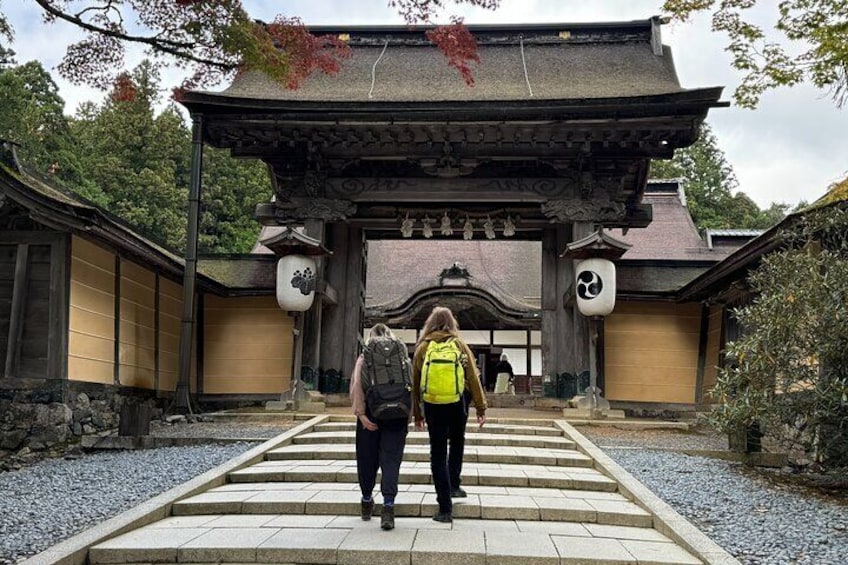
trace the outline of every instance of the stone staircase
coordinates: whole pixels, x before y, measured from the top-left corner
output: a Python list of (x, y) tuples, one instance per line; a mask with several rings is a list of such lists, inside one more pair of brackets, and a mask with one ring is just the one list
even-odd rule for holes
[(172, 503), (168, 517), (93, 546), (87, 555), (91, 564), (172, 562), (199, 563), (290, 563), (442, 565), (461, 564), (694, 564), (703, 562), (656, 528), (654, 515), (626, 495), (618, 482), (595, 468), (597, 464), (552, 422), (494, 421), (481, 430), (469, 423), (463, 475), (467, 498), (454, 500), (454, 524), (442, 524), (430, 520), (437, 507), (431, 480), (426, 432), (409, 432), (396, 503), (396, 530), (385, 532), (379, 529), (379, 493), (376, 519), (365, 523), (359, 517), (359, 493), (356, 470), (353, 420), (321, 423), (294, 436), (290, 443), (267, 451), (263, 460), (228, 473), (226, 483)]

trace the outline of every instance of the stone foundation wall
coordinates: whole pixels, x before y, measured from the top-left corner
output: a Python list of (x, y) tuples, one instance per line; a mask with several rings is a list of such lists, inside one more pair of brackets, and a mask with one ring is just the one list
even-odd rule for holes
[(24, 457), (31, 454), (63, 452), (69, 445), (79, 442), (81, 437), (117, 429), (121, 406), (127, 402), (149, 403), (154, 417), (162, 414), (162, 400), (155, 399), (151, 393), (118, 387), (83, 383), (40, 381), (38, 388), (29, 388), (34, 383), (20, 383), (26, 388), (14, 388), (6, 387), (0, 390), (0, 460), (15, 456)]

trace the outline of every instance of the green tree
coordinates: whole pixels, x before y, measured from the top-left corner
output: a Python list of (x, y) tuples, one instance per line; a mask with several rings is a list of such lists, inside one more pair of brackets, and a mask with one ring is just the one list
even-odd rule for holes
[(187, 191), (189, 133), (177, 109), (170, 105), (157, 115), (155, 109), (158, 99), (158, 72), (147, 63), (142, 63), (132, 74), (121, 77), (105, 102), (99, 106), (88, 104), (81, 107), (72, 126), (87, 178), (102, 189), (108, 198), (108, 209), (149, 237), (178, 249), (182, 248), (185, 238)]
[[(808, 212), (781, 234), (786, 247), (765, 257), (761, 265), (747, 280), (755, 296), (751, 304), (736, 311), (735, 316), (743, 328), (742, 337), (727, 345), (726, 366), (719, 373), (713, 395), (721, 403), (711, 414), (711, 420), (719, 429), (728, 432), (758, 424), (786, 449), (802, 449), (824, 463), (835, 466), (848, 466), (848, 234), (848, 210), (844, 197), (841, 204)], [(847, 178), (843, 190), (848, 194)]]
[(240, 160), (230, 157), (227, 151), (210, 148), (204, 148), (203, 179), (199, 243), (199, 250), (206, 253), (245, 253), (250, 251), (259, 233), (259, 226), (254, 218), (256, 205), (271, 200), (272, 192), (267, 169), (261, 162)]
[(772, 27), (780, 41), (773, 40), (762, 26), (756, 24), (752, 11), (756, 8), (775, 8), (771, 1), (743, 0), (666, 0), (662, 9), (676, 19), (685, 21), (696, 13), (711, 12), (713, 30), (727, 34), (729, 41), (726, 50), (733, 55), (733, 66), (744, 74), (742, 82), (733, 95), (740, 107), (756, 108), (763, 93), (777, 87), (811, 83), (821, 89), (830, 91), (837, 105), (841, 107), (848, 97), (848, 3), (844, 0), (782, 0), (776, 3), (777, 18)]
[[(78, 111), (72, 129), (88, 181), (103, 189), (107, 197), (107, 209), (154, 240), (179, 250), (184, 247), (190, 159), (190, 132), (176, 106), (170, 103), (158, 114), (155, 108), (159, 102), (159, 77), (154, 66), (145, 61), (130, 75), (121, 76), (103, 105), (83, 104)], [(270, 200), (270, 183), (265, 169), (261, 163), (233, 159), (224, 151), (206, 148), (204, 152), (203, 183), (199, 249), (203, 252), (222, 253), (248, 252), (260, 231), (253, 215), (257, 203)]]
[(33, 61), (20, 65), (14, 65), (14, 61), (9, 58), (6, 65), (0, 65), (0, 98), (4, 101), (0, 108), (0, 137), (16, 142), (20, 147), (20, 154), (24, 161), (37, 172), (54, 177), (83, 196), (101, 205), (107, 203), (104, 195), (84, 177), (67, 117), (63, 114), (64, 100), (58, 95), (58, 87), (40, 63)]
[(682, 180), (689, 210), (698, 229), (747, 228), (757, 229), (769, 227), (784, 217), (787, 204), (773, 203), (765, 213), (743, 192), (736, 190), (739, 183), (732, 168), (708, 124), (703, 123), (698, 141), (689, 147), (676, 150), (673, 159), (653, 161), (651, 165), (651, 177), (656, 178), (678, 178)]

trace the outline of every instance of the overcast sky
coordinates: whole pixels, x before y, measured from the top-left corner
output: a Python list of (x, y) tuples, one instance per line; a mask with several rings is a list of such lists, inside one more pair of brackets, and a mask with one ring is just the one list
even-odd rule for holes
[[(848, 109), (838, 110), (827, 93), (805, 86), (766, 93), (756, 111), (733, 108), (712, 110), (708, 119), (740, 182), (740, 188), (764, 208), (774, 201), (796, 203), (801, 200), (811, 201), (822, 195), (829, 184), (848, 175)], [(467, 23), (579, 22), (645, 19), (660, 12), (661, 0), (503, 0), (501, 8), (495, 12), (473, 9), (449, 9), (448, 13), (464, 16)], [(709, 17), (701, 17), (690, 23), (663, 26), (663, 39), (672, 49), (681, 84), (687, 88), (725, 86), (724, 99), (729, 100), (740, 76), (730, 67), (730, 56), (723, 51), (726, 37), (709, 31)], [(269, 20), (281, 11), (290, 16), (299, 16), (308, 24), (401, 24), (401, 19), (381, 0), (243, 0), (253, 17)], [(15, 49), (19, 63), (38, 58), (50, 71), (58, 64), (66, 45), (81, 35), (73, 28), (63, 24), (43, 25), (38, 7), (30, 0), (3, 0), (2, 6), (16, 30)], [(66, 104), (66, 113), (73, 113), (81, 101), (102, 99), (102, 93), (83, 87), (73, 86), (55, 76)], [(762, 0), (757, 16), (763, 22), (772, 21), (776, 2)], [(180, 76), (164, 76), (169, 85), (179, 84)], [(142, 55), (137, 52), (128, 62), (135, 65)]]

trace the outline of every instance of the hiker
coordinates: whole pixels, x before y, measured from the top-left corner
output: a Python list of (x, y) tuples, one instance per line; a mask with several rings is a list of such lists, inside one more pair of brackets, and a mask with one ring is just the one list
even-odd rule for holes
[[(487, 406), (478, 371), (471, 350), (459, 337), (458, 323), (450, 309), (436, 306), (425, 322), (413, 358), (413, 411), (416, 430), (424, 430), (424, 420), (429, 431), (431, 470), (437, 494), (438, 510), (432, 519), (439, 522), (452, 522), (452, 498), (460, 498), (468, 496), (460, 485), (466, 426), (468, 415), (468, 405), (464, 399), (464, 392), (469, 390), (476, 409), (477, 422), (481, 428), (486, 422), (485, 414)], [(451, 450), (448, 456), (448, 442)]]
[(407, 347), (404, 343), (395, 337), (385, 324), (377, 324), (370, 330), (368, 342), (356, 362), (351, 380), (350, 395), (354, 413), (357, 417), (356, 430), (356, 452), (358, 479), (362, 494), (361, 505), (361, 518), (366, 521), (371, 519), (374, 508), (373, 490), (375, 485), (378, 468), (382, 471), (381, 490), (383, 501), (381, 517), (381, 528), (386, 531), (395, 528), (394, 505), (398, 489), (398, 480), (411, 412), (411, 370)]
[(500, 356), (500, 360), (495, 368), (496, 380), (495, 393), (505, 393), (515, 395), (514, 377), (514, 372), (506, 353), (504, 353)]

